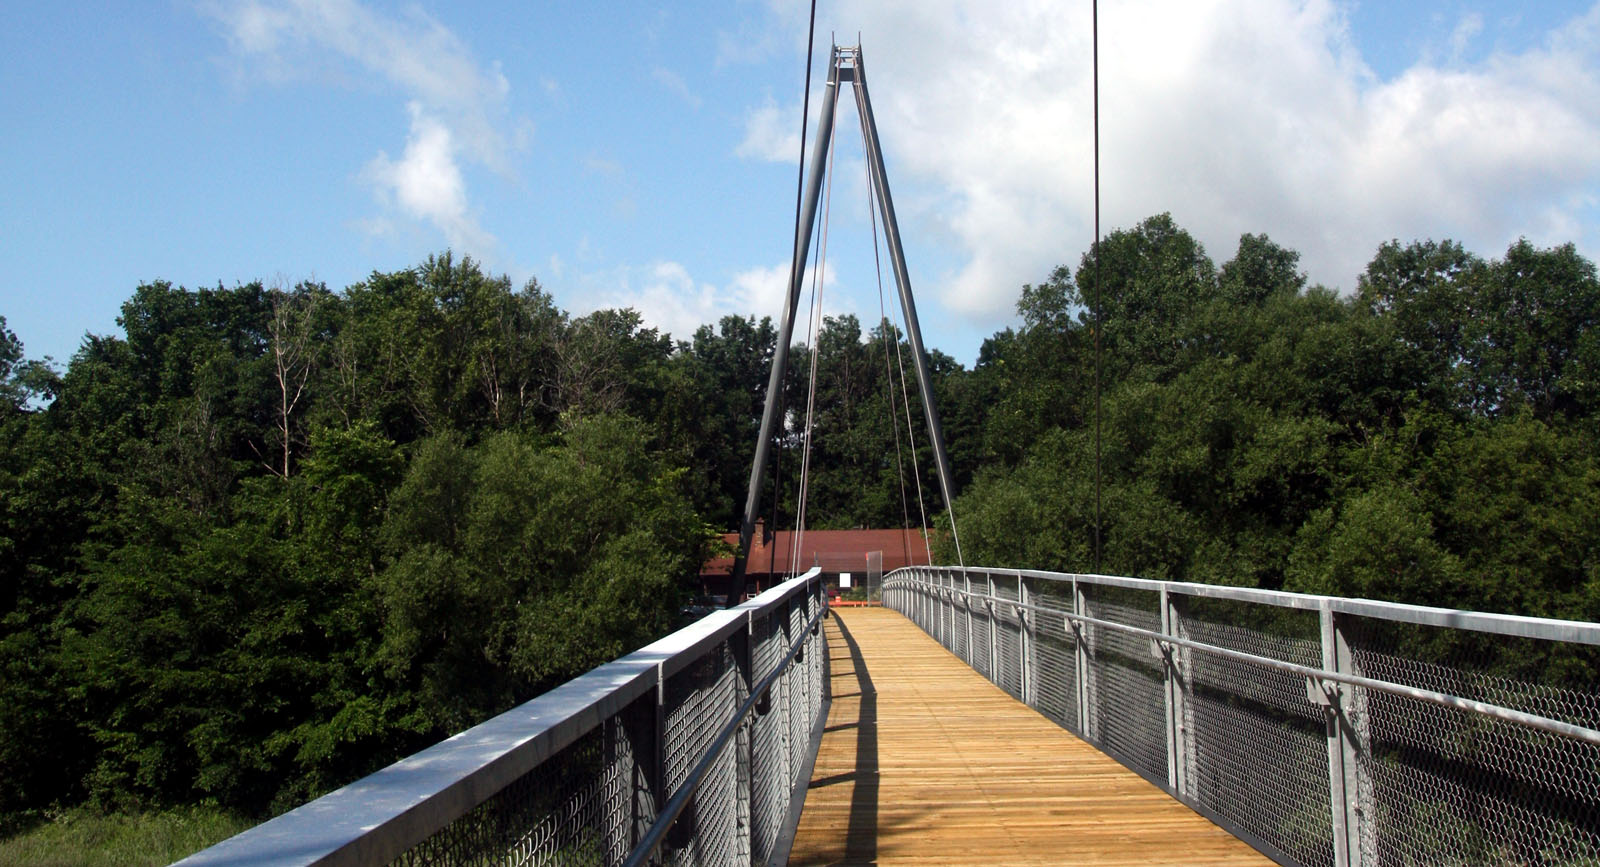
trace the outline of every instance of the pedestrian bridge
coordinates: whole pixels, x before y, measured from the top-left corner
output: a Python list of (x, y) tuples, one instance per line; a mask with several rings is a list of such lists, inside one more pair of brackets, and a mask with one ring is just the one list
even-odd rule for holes
[(885, 575), (882, 607), (828, 611), (822, 576), (814, 571), (699, 622), (397, 764), (186, 859), (185, 864), (708, 864), (973, 863), (1600, 864), (1600, 625), (1204, 585), (1010, 570), (916, 568)]

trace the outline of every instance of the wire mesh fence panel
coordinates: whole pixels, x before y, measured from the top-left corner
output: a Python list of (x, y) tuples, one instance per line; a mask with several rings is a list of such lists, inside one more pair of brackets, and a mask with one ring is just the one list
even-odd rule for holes
[(975, 670), (985, 677), (993, 680), (994, 672), (992, 633), (992, 621), (990, 609), (980, 600), (969, 603), (970, 627), (969, 643), (970, 663)]
[[(1150, 780), (1165, 784), (1167, 773), (1167, 752), (1165, 722), (1164, 670), (1152, 653), (1150, 640), (1125, 631), (1097, 625), (1089, 625), (1087, 644), (1091, 683), (1089, 705), (1093, 717), (1088, 728), (1089, 736), (1107, 753)], [(1089, 617), (1153, 631), (1160, 628), (1159, 597), (1155, 592), (1097, 585), (1086, 594)]]
[(955, 597), (949, 603), (951, 622), (951, 641), (946, 645), (955, 655), (964, 660), (972, 662), (971, 637), (972, 628), (969, 603), (964, 597)]
[(931, 588), (932, 594), (929, 605), (934, 613), (936, 632), (932, 633), (946, 648), (954, 652), (956, 623), (961, 622), (957, 610), (957, 599), (954, 589), (947, 585)]
[(1026, 639), (1014, 646), (1013, 586), (1003, 579), (953, 588), (961, 628), (951, 629), (951, 645), (967, 635), (972, 667), (1011, 690), (1012, 663), (1026, 663), (1024, 698), (1048, 717), (1081, 734), (1131, 769), (1160, 784), (1284, 864), (1519, 864), (1600, 865), (1600, 629), (1591, 624), (1101, 576), (1025, 577)]
[[(1366, 748), (1361, 763), (1362, 798), (1369, 802), (1372, 819), (1361, 841), (1363, 852), (1381, 863), (1600, 864), (1600, 747), (1540, 730), (1407, 697), (1369, 690), (1361, 697)], [(1595, 729), (1600, 727), (1600, 674), (1592, 647), (1362, 620), (1352, 631), (1356, 666), (1361, 675), (1515, 709)]]
[[(1034, 647), (1037, 659), (1034, 706), (1047, 717), (1071, 731), (1081, 731), (1077, 702), (1078, 681), (1075, 660), (1076, 646), (1070, 633), (1063, 628), (1040, 628)], [(1041, 618), (1042, 623), (1049, 624), (1049, 618)]]
[(606, 865), (605, 818), (609, 793), (621, 791), (622, 784), (612, 779), (605, 757), (603, 728), (596, 729), (395, 859), (391, 864), (413, 867), (437, 865), (597, 865)]
[[(694, 766), (706, 755), (713, 739), (737, 708), (736, 684), (738, 675), (727, 643), (721, 643), (716, 650), (668, 678), (663, 690), (664, 728), (662, 766), (665, 793), (670, 796), (682, 786)], [(736, 757), (732, 749), (724, 749), (717, 757), (715, 765), (669, 833), (662, 852), (667, 863), (718, 864), (731, 862), (736, 829), (735, 800), (737, 794)]]
[[(804, 765), (805, 754), (800, 745), (806, 743), (806, 734), (803, 705), (805, 701), (805, 692), (811, 687), (809, 673), (802, 667), (797, 667), (785, 674), (786, 692), (788, 703), (785, 712), (785, 723), (788, 727), (787, 739), (790, 746), (788, 757), (788, 772), (791, 779), (798, 777)], [(786, 645), (798, 640), (805, 630), (804, 607), (792, 602), (789, 617), (790, 629), (786, 637)]]
[[(815, 569), (730, 610), (715, 611), (675, 632), (379, 771), (193, 855), (185, 863), (210, 866), (294, 859), (301, 863), (386, 863), (404, 865), (577, 865), (766, 863), (797, 818), (791, 807), (792, 793), (813, 751), (826, 677), (824, 643), (814, 619), (825, 605), (820, 573)], [(792, 642), (804, 635), (806, 652), (791, 656)], [(749, 695), (758, 685), (771, 687), (762, 697)]]
[[(1021, 659), (1021, 621), (1019, 608), (998, 601), (992, 606), (995, 635), (996, 667), (990, 678), (1007, 693), (1020, 700), (1022, 696)], [(994, 595), (999, 599), (1013, 602), (1020, 601), (1018, 579), (998, 576), (994, 579)]]
[[(788, 724), (782, 711), (782, 693), (785, 685), (781, 676), (758, 704), (751, 725), (751, 767), (750, 802), (752, 857), (763, 863), (770, 858), (773, 845), (780, 833), (789, 808), (789, 764), (783, 729)], [(755, 677), (759, 681), (776, 669), (787, 648), (772, 616), (755, 619), (751, 639)]]
[[(800, 624), (794, 634), (795, 639), (804, 638), (803, 658), (797, 660), (790, 675), (796, 684), (796, 701), (791, 722), (795, 744), (807, 744), (816, 723), (822, 696), (828, 691), (826, 660), (828, 649), (819, 623), (813, 631), (807, 624), (824, 603), (820, 599), (812, 598), (801, 602), (805, 607), (799, 610)], [(792, 754), (791, 779), (797, 780), (805, 773), (806, 751), (797, 751)]]
[(1075, 641), (1066, 615), (1073, 612), (1072, 586), (1050, 581), (1031, 580), (1026, 581), (1030, 603), (1039, 609), (1029, 614), (1032, 651), (1029, 669), (1032, 680), (1032, 705), (1049, 719), (1072, 731), (1081, 731), (1078, 716), (1078, 684)]
[[(1184, 648), (1181, 652), (1185, 692), (1183, 731), (1190, 797), (1194, 803), (1227, 818), (1232, 825), (1303, 865), (1322, 865), (1334, 862), (1326, 724), (1323, 710), (1309, 701), (1303, 676), (1257, 664)], [(1181, 599), (1177, 635), (1207, 644), (1314, 668), (1323, 664), (1317, 612), (1274, 608), (1227, 600)]]

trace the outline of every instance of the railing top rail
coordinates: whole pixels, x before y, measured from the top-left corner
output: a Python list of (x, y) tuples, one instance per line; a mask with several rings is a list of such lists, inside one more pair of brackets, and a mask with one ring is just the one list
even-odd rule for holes
[[(1165, 581), (1086, 573), (1063, 573), (1034, 570), (968, 566), (966, 574), (1021, 577), (1060, 582), (1077, 582), (1155, 592), (1162, 591), (1196, 597), (1246, 602), (1303, 610), (1328, 610), (1339, 613), (1426, 626), (1468, 630), (1510, 636), (1595, 645), (1600, 645), (1600, 624), (1586, 622), (1431, 607), (1364, 599), (1358, 599), (1229, 586)], [(923, 569), (946, 574), (961, 575), (960, 567), (907, 567), (907, 571)]]
[(995, 605), (1036, 614), (1060, 617), (1066, 622), (1097, 626), (1143, 637), (1156, 643), (1157, 647), (1184, 647), (1310, 678), (1315, 684), (1342, 683), (1372, 689), (1497, 718), (1600, 746), (1600, 730), (1541, 715), (1428, 689), (1304, 665), (1164, 633), (1159, 631), (977, 592), (957, 589), (952, 594), (985, 603), (992, 610)]
[(803, 632), (791, 642), (786, 653), (776, 666), (751, 688), (749, 694), (732, 716), (715, 735), (710, 745), (667, 803), (661, 809), (655, 821), (624, 862), (625, 867), (633, 867), (647, 863), (655, 854), (668, 831), (678, 819), (703, 782), (707, 773), (747, 717), (789, 664), (799, 656), (808, 639), (807, 633), (816, 628), (827, 611), (827, 606), (823, 605), (812, 615)]
[(653, 688), (659, 680), (692, 663), (703, 651), (744, 627), (755, 613), (767, 611), (803, 590), (820, 571), (815, 568), (734, 608), (713, 613), (622, 658), (600, 666), (540, 696), (379, 771), (178, 862), (182, 865), (321, 865), (386, 863), (505, 787)]

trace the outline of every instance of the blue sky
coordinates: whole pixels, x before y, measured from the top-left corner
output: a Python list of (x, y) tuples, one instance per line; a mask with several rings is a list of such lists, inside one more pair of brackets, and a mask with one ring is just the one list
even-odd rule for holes
[[(790, 249), (806, 8), (799, 2), (517, 4), (161, 0), (18, 5), (0, 38), (0, 309), (31, 355), (68, 359), (86, 332), (117, 333), (118, 308), (139, 283), (161, 278), (191, 287), (316, 279), (340, 289), (373, 272), (405, 268), (448, 246), (519, 282), (535, 277), (571, 312), (629, 304), (678, 338), (726, 313), (777, 315)], [(1542, 244), (1573, 241), (1592, 259), (1600, 243), (1600, 5), (1580, 3), (1104, 0), (1101, 11), (1105, 226), (1123, 226), (1168, 210), (1222, 263), (1242, 232), (1263, 232), (1299, 251), (1312, 281), (1348, 290), (1380, 241), (1449, 236), (1490, 257), (1521, 235)], [(1088, 3), (910, 1), (819, 5), (817, 60), (825, 60), (831, 31), (862, 45), (927, 341), (970, 365), (983, 339), (1009, 323), (1019, 287), (1080, 256), (1090, 241)], [(875, 318), (878, 305), (856, 121), (847, 107), (840, 117), (825, 308)]]

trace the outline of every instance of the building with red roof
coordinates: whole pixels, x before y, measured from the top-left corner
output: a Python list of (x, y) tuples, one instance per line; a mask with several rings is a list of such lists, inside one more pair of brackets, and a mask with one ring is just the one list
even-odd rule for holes
[[(801, 572), (817, 566), (835, 582), (841, 574), (851, 574), (853, 586), (861, 586), (869, 580), (875, 583), (880, 575), (908, 565), (926, 565), (930, 562), (928, 542), (920, 529), (807, 530), (802, 533), (786, 530), (767, 532), (762, 521), (758, 521), (746, 572), (746, 593), (753, 594), (787, 579), (792, 564)], [(701, 591), (708, 595), (722, 595), (728, 593), (735, 556), (729, 555), (711, 560), (703, 565), (700, 574)], [(729, 533), (722, 537), (732, 548), (738, 549), (739, 533)]]

